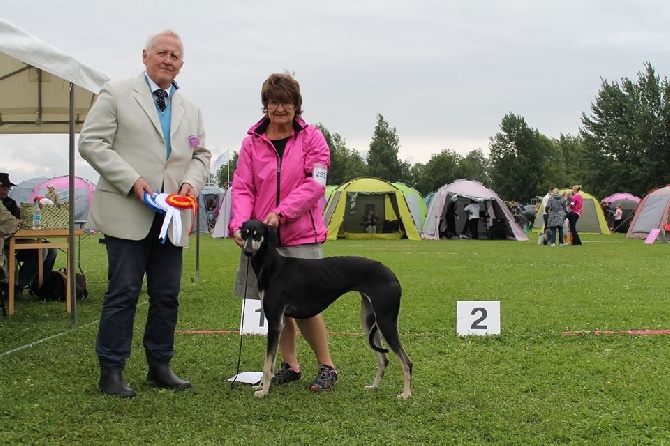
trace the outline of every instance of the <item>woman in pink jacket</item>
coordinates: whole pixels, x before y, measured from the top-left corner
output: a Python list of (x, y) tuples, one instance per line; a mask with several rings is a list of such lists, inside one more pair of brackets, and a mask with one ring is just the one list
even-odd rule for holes
[[(327, 169), (330, 163), (330, 150), (320, 130), (302, 121), (302, 100), (299, 83), (289, 74), (272, 73), (263, 84), (261, 94), (264, 117), (251, 127), (243, 141), (233, 180), (232, 197), (232, 217), (229, 228), (237, 244), (242, 247), (240, 227), (247, 219), (254, 218), (277, 228), (280, 244), (279, 253), (285, 256), (304, 258), (323, 258), (321, 244), (326, 240), (327, 231), (318, 201), (325, 195), (325, 185), (313, 179), (314, 165), (322, 165)], [(325, 325), (321, 314), (311, 318), (296, 321), (285, 317), (285, 326), (280, 339), (280, 351), (283, 359), (281, 368), (272, 381), (278, 385), (301, 379), (302, 375), (296, 352), (296, 322), (316, 356), (319, 369), (317, 377), (310, 388), (315, 391), (329, 390), (337, 381), (337, 372), (330, 356)], [(240, 262), (235, 293), (241, 297), (258, 298), (257, 282), (252, 270), (247, 268), (247, 260), (244, 256)]]
[(582, 216), (583, 198), (579, 192), (581, 189), (581, 185), (574, 185), (572, 189), (571, 199), (568, 203), (568, 214), (567, 216), (569, 223), (572, 245), (582, 245), (577, 229), (577, 220)]

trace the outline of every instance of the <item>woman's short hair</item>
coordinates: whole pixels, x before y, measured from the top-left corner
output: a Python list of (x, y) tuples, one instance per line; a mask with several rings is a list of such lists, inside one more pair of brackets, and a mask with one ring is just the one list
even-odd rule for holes
[(261, 91), (261, 99), (263, 107), (263, 112), (267, 115), (268, 105), (269, 101), (273, 101), (293, 104), (296, 116), (300, 116), (303, 112), (302, 108), (302, 97), (300, 91), (300, 86), (297, 80), (289, 72), (284, 73), (272, 73), (263, 83)]

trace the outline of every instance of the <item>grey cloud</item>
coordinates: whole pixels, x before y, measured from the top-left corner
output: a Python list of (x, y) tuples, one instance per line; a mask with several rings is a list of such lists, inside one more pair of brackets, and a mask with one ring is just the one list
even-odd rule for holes
[[(185, 44), (185, 65), (179, 78), (184, 93), (201, 106), (205, 119), (208, 144), (216, 156), (229, 149), (237, 151), (248, 127), (260, 117), (260, 85), (271, 71), (293, 70), (304, 91), (305, 118), (343, 136), (349, 145), (365, 152), (373, 132), (377, 113), (382, 113), (400, 135), (401, 155), (423, 162), (442, 149), (451, 148), (463, 153), (486, 146), (506, 112), (521, 114), (532, 127), (549, 136), (578, 132), (582, 112), (588, 112), (603, 79), (634, 78), (648, 60), (662, 76), (670, 71), (668, 48), (670, 4), (662, 1), (619, 2), (569, 0), (551, 3), (528, 0), (449, 2), (438, 0), (391, 1), (353, 0), (326, 3), (294, 0), (239, 2), (200, 1), (187, 4), (175, 0), (96, 2), (72, 0), (65, 9), (59, 2), (38, 0), (14, 3), (2, 13), (6, 19), (113, 77), (135, 76), (142, 71), (141, 50), (148, 35), (168, 26), (181, 34)], [(67, 171), (61, 156), (41, 157), (26, 152), (24, 158), (40, 169)], [(148, 27), (146, 18), (160, 9), (164, 22)], [(7, 151), (7, 137), (0, 137), (0, 150)], [(120, 22), (127, 31), (118, 32)]]

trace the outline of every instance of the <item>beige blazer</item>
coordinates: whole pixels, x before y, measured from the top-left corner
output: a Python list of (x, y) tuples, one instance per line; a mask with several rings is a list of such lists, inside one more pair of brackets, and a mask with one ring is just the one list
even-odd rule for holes
[[(162, 189), (167, 193), (178, 193), (182, 183), (192, 184), (198, 196), (209, 176), (211, 154), (205, 147), (205, 136), (201, 111), (178, 91), (172, 96), (170, 133), (171, 143), (171, 153), (168, 160), (165, 140), (150, 89), (143, 72), (138, 78), (112, 81), (105, 84), (84, 123), (79, 140), (79, 153), (100, 175), (89, 213), (86, 227), (114, 237), (131, 240), (140, 240), (146, 237), (150, 229), (155, 213), (134, 195), (131, 188), (141, 176), (156, 193)], [(167, 231), (172, 242), (179, 246), (188, 246), (188, 232), (192, 221), (189, 213), (182, 212), (182, 240), (172, 240), (172, 227)], [(196, 135), (199, 142), (196, 147), (190, 147), (189, 135)]]
[(18, 221), (4, 205), (5, 204), (0, 203), (0, 238), (3, 239), (13, 235), (19, 230)]
[[(18, 221), (4, 205), (0, 202), (0, 269), (2, 269), (4, 275), (0, 279), (0, 283), (7, 283), (6, 277), (9, 275), (8, 268), (8, 263), (5, 251), (5, 239), (7, 239), (18, 231)], [(0, 298), (4, 298), (1, 295)]]

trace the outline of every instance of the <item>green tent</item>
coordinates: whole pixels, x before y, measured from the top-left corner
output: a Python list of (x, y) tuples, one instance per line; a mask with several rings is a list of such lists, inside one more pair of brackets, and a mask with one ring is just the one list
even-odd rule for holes
[(421, 194), (415, 189), (403, 183), (397, 182), (390, 183), (402, 191), (405, 197), (409, 209), (418, 232), (420, 232), (423, 226), (427, 213), (427, 206)]
[[(579, 233), (583, 233), (610, 234), (609, 228), (601, 206), (597, 198), (583, 191), (579, 192), (583, 199), (582, 215), (579, 219), (576, 226)], [(538, 232), (542, 232), (545, 230), (543, 217), (540, 203), (538, 205), (536, 217), (533, 227), (533, 231)], [(572, 190), (566, 188), (559, 191), (562, 195)]]
[(329, 199), (332, 194), (339, 186), (337, 185), (327, 185), (326, 188), (325, 197), (326, 201)]
[[(413, 220), (403, 192), (392, 184), (376, 178), (358, 178), (339, 186), (330, 196), (324, 215), (324, 219), (328, 227), (328, 240), (334, 240), (338, 238), (355, 239), (394, 239), (407, 238), (413, 240), (421, 240)], [(370, 210), (376, 212), (378, 219), (376, 233), (366, 233), (364, 225), (365, 217)]]

